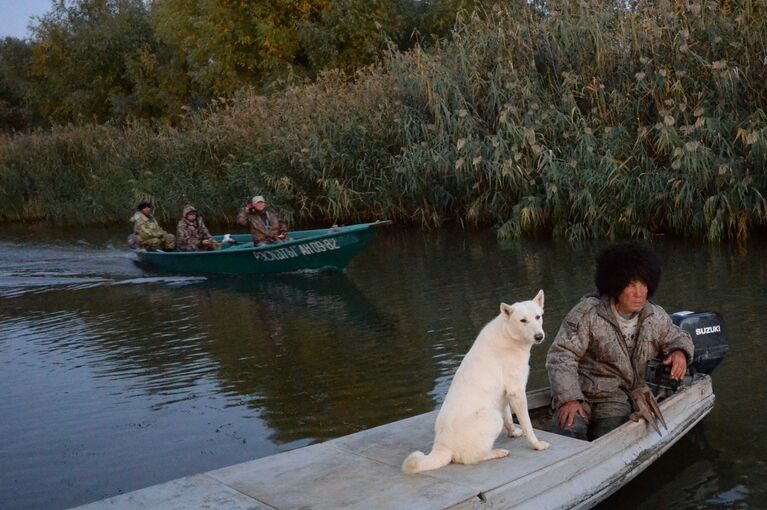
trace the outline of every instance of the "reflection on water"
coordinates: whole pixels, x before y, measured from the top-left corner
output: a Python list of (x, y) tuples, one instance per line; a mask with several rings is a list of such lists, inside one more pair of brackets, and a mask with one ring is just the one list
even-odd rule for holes
[[(500, 302), (529, 299), (542, 287), (546, 293), (545, 329), (550, 342), (569, 307), (592, 288), (592, 260), (601, 243), (574, 246), (545, 241), (498, 243), (491, 233), (435, 232), (389, 229), (343, 273), (270, 276), (266, 278), (191, 277), (149, 272), (139, 267), (122, 248), (124, 233), (112, 230), (65, 232), (16, 230), (5, 231), (0, 238), (0, 432), (0, 508), (65, 508), (179, 477), (311, 444), (434, 409), (444, 396), (453, 373), (481, 326), (496, 314)], [(766, 354), (758, 334), (767, 324), (764, 313), (767, 302), (765, 245), (754, 244), (745, 251), (659, 240), (657, 248), (665, 262), (665, 276), (656, 300), (670, 310), (716, 310), (724, 314), (732, 351), (715, 376), (716, 408), (699, 429), (681, 441), (647, 471), (601, 506), (605, 508), (712, 507), (761, 508), (767, 506), (767, 496), (760, 482), (767, 473), (763, 461), (766, 442), (759, 439), (766, 423), (764, 371), (751, 366)], [(545, 386), (545, 347), (533, 350), (530, 387)]]

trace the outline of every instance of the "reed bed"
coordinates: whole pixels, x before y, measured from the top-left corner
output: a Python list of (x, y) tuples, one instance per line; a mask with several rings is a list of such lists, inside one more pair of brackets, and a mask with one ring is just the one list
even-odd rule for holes
[(658, 233), (720, 240), (745, 239), (767, 227), (767, 45), (767, 7), (764, 2), (683, 2), (629, 10), (606, 7), (603, 1), (520, 3), (479, 14), (463, 14), (450, 38), (429, 51), (391, 52), (378, 64), (349, 77), (331, 71), (313, 83), (264, 98), (245, 91), (202, 112), (188, 112), (178, 128), (136, 123), (128, 126), (71, 126), (0, 139), (0, 221), (49, 220), (64, 223), (124, 222), (139, 199), (154, 200), (159, 218), (174, 221), (185, 203), (194, 203), (210, 221), (229, 222), (249, 195), (267, 194), (293, 224), (344, 223), (384, 218), (436, 227), (447, 220), (496, 227), (500, 237), (551, 235), (567, 239), (645, 237)]

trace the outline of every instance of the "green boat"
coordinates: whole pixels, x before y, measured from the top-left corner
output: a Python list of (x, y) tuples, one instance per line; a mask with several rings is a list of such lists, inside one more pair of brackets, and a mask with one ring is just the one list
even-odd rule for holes
[(238, 275), (265, 274), (307, 271), (331, 270), (342, 271), (355, 256), (359, 254), (376, 235), (378, 227), (391, 224), (390, 220), (377, 222), (330, 228), (290, 232), (285, 242), (255, 248), (249, 233), (228, 236), (234, 243), (224, 243), (224, 236), (214, 236), (215, 240), (222, 245), (222, 249), (214, 251), (180, 252), (146, 251), (136, 250), (135, 252), (140, 262), (165, 270), (175, 272)]

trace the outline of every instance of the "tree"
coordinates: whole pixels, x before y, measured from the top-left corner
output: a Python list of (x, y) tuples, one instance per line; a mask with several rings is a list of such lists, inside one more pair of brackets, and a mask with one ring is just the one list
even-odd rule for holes
[(31, 43), (17, 38), (7, 37), (0, 41), (0, 131), (19, 131), (30, 127), (32, 120), (31, 113), (26, 105), (25, 98), (30, 85), (28, 79), (29, 68), (32, 60), (32, 50)]
[(156, 51), (147, 9), (142, 0), (80, 0), (69, 3), (62, 0), (56, 0), (51, 12), (40, 18), (38, 24), (32, 27), (34, 41), (31, 73), (30, 104), (41, 116), (54, 122), (90, 121), (101, 122), (111, 119), (148, 116), (155, 113), (152, 108), (148, 109), (134, 93), (136, 84), (130, 75), (131, 67), (137, 68), (148, 53)]
[(306, 67), (311, 76), (323, 69), (336, 68), (351, 72), (376, 60), (381, 54), (389, 40), (399, 46), (405, 36), (402, 28), (406, 26), (408, 9), (412, 2), (408, 0), (337, 0), (315, 20), (301, 24), (298, 28), (302, 52), (307, 58)]
[(330, 0), (304, 0), (300, 1), (278, 0), (246, 1), (220, 0), (165, 0), (152, 3), (153, 23), (159, 39), (180, 52), (184, 57), (191, 80), (201, 89), (210, 91), (211, 95), (230, 94), (245, 85), (260, 85), (275, 78), (288, 76), (301, 46), (296, 26), (317, 19), (322, 11), (329, 9)]
[(462, 11), (471, 12), (475, 7), (481, 11), (491, 2), (487, 0), (423, 0), (419, 6), (419, 14), (418, 27), (425, 38), (434, 37), (441, 37), (447, 34), (455, 25), (457, 15)]
[(313, 78), (323, 69), (338, 68), (351, 72), (376, 60), (391, 39), (399, 48), (410, 45), (410, 36), (420, 22), (425, 11), (417, 0), (263, 0), (259, 1), (207, 0), (166, 0), (152, 3), (153, 22), (158, 36), (164, 43), (174, 47), (183, 55), (192, 81), (203, 90), (209, 90), (211, 95), (230, 94), (245, 85), (267, 92), (275, 80)]
[[(390, 43), (403, 50), (415, 44), (415, 33), (424, 41), (447, 32), (453, 25), (457, 10), (473, 5), (477, 0), (149, 0), (54, 0), (52, 10), (36, 22), (30, 47), (31, 58), (23, 88), (16, 71), (9, 71), (0, 94), (0, 122), (19, 124), (20, 111), (31, 112), (48, 123), (124, 121), (135, 118), (151, 118), (171, 122), (184, 105), (203, 106), (213, 98), (231, 96), (245, 86), (266, 94), (287, 83), (313, 79), (324, 69), (340, 68), (350, 76), (358, 69), (375, 61)], [(19, 111), (21, 96), (27, 105)]]

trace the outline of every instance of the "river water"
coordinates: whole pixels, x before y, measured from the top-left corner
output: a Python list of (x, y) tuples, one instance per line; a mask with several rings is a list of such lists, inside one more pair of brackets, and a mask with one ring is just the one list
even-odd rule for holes
[[(533, 350), (529, 389), (547, 385), (544, 357), (564, 315), (580, 296), (592, 290), (593, 257), (603, 242), (574, 245), (551, 241), (497, 242), (493, 233), (450, 230), (431, 232), (394, 227), (384, 231), (343, 273), (291, 275), (257, 278), (200, 277), (153, 273), (139, 267), (124, 249), (125, 232), (113, 229), (54, 230), (42, 227), (4, 226), (0, 242), (0, 509), (66, 508), (181, 477), (305, 446), (432, 410), (441, 403), (455, 369), (481, 327), (498, 312), (499, 303), (531, 299), (540, 287), (545, 291), (547, 341)], [(766, 349), (762, 332), (767, 329), (767, 243), (755, 241), (746, 246), (717, 246), (659, 238), (654, 246), (664, 262), (664, 278), (655, 300), (669, 311), (710, 310), (724, 314), (731, 352), (713, 377), (717, 403), (709, 416), (638, 478), (602, 504), (600, 508), (767, 508)]]

